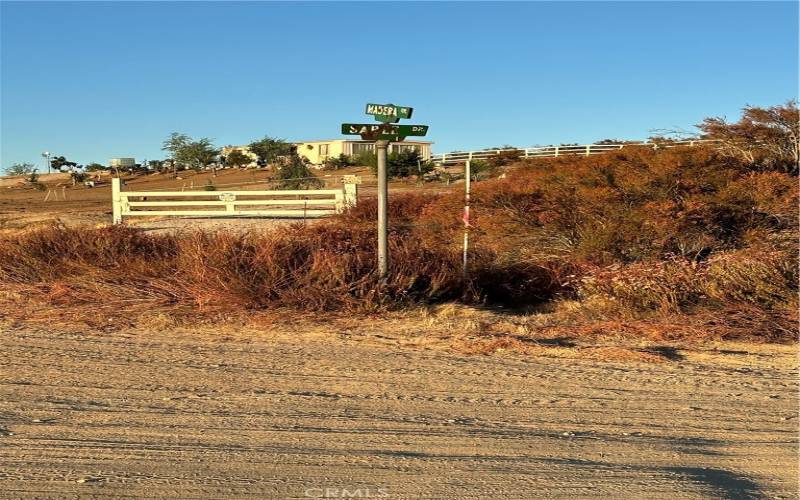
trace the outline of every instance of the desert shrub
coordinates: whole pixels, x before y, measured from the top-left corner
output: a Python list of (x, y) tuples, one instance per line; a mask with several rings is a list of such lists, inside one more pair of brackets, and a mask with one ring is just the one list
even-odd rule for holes
[(790, 100), (784, 104), (765, 108), (746, 106), (740, 120), (735, 123), (728, 123), (724, 118), (714, 117), (706, 119), (697, 127), (704, 133), (704, 137), (718, 141), (719, 149), (722, 153), (738, 160), (752, 170), (765, 171), (777, 171), (797, 175), (800, 161), (800, 114), (796, 100)]
[(276, 177), (277, 188), (289, 190), (312, 189), (318, 189), (324, 186), (324, 181), (313, 174), (301, 156), (294, 154), (289, 159), (289, 161), (278, 170)]
[[(390, 222), (395, 222), (408, 223), (416, 219), (424, 208), (439, 198), (435, 195), (431, 194), (398, 194), (389, 197), (389, 209), (388, 211)], [(350, 208), (346, 213), (341, 216), (347, 223), (364, 223), (375, 224), (377, 219), (377, 199), (372, 197), (359, 200), (357, 206)]]
[(798, 264), (795, 252), (790, 253), (771, 251), (758, 251), (744, 250), (721, 255), (710, 260), (705, 271), (703, 291), (707, 298), (727, 303), (745, 303), (771, 307), (790, 304), (797, 300)]
[(46, 185), (39, 180), (39, 175), (36, 171), (36, 168), (28, 174), (27, 182), (30, 186), (39, 191), (43, 191), (47, 189)]
[(352, 166), (356, 165), (358, 163), (350, 156), (343, 153), (336, 157), (330, 157), (325, 160), (323, 168), (326, 170), (335, 170)]
[(652, 311), (665, 312), (683, 312), (700, 301), (701, 291), (696, 283), (697, 271), (690, 262), (683, 260), (672, 260), (630, 264), (625, 266), (615, 265), (594, 270), (582, 279), (578, 292), (579, 298), (583, 300), (603, 299), (615, 301), (621, 311), (635, 313)]
[(796, 303), (798, 271), (795, 255), (778, 252), (739, 250), (721, 254), (701, 263), (679, 259), (631, 264), (624, 266), (616, 265), (594, 270), (584, 277), (579, 287), (578, 296), (584, 300), (607, 299), (614, 301), (621, 311), (635, 314), (651, 312), (674, 313), (688, 313), (698, 308), (730, 308), (737, 304), (763, 308), (786, 307)]
[(481, 160), (472, 160), (470, 163), (470, 176), (472, 180), (476, 181), (484, 179), (493, 175), (498, 169), (487, 161)]
[(177, 250), (174, 239), (168, 238), (153, 238), (143, 233), (120, 226), (114, 226), (89, 230), (85, 228), (69, 228), (60, 225), (0, 238), (0, 281), (7, 283), (31, 283), (65, 278), (89, 267), (108, 269), (129, 268), (141, 263), (140, 271), (150, 268), (157, 272), (161, 263), (170, 260)]
[(740, 169), (741, 165), (710, 147), (700, 148), (678, 147), (655, 151), (650, 148), (627, 147), (617, 151), (590, 157), (573, 157), (531, 160), (509, 173), (508, 178), (483, 182), (475, 187), (473, 196), (475, 225), (494, 234), (512, 235), (509, 246), (522, 237), (531, 244), (549, 246), (555, 243), (565, 257), (588, 260), (603, 265), (619, 262), (633, 262), (676, 255), (701, 260), (716, 252), (741, 248), (747, 244), (746, 236), (757, 227), (770, 232), (797, 227), (794, 212), (791, 208), (796, 199), (797, 189), (789, 175), (777, 173), (755, 173)]
[(358, 154), (353, 156), (354, 165), (374, 168), (377, 168), (377, 154), (373, 151), (363, 151)]
[[(410, 149), (399, 151), (393, 151), (387, 155), (387, 174), (389, 178), (404, 178), (417, 175), (421, 176), (430, 172), (436, 167), (430, 162), (424, 161), (417, 150)], [(373, 173), (377, 173), (377, 159), (370, 163)]]
[(73, 185), (78, 183), (82, 183), (88, 179), (89, 175), (88, 174), (84, 172), (72, 171), (71, 173), (70, 171), (70, 176), (73, 183)]
[(502, 167), (516, 163), (522, 156), (522, 152), (516, 149), (504, 149), (491, 156), (487, 160), (487, 164), (492, 168)]
[[(201, 312), (217, 313), (282, 308), (301, 310), (366, 312), (398, 308), (408, 304), (457, 299), (476, 301), (487, 299), (514, 302), (518, 289), (542, 298), (549, 297), (557, 285), (544, 268), (515, 269), (498, 261), (492, 252), (477, 247), (473, 253), (474, 277), (465, 282), (462, 277), (460, 251), (426, 243), (410, 229), (393, 228), (390, 236), (391, 258), (389, 279), (381, 281), (375, 271), (376, 241), (374, 227), (368, 224), (346, 224), (338, 221), (314, 226), (292, 225), (266, 233), (197, 232), (174, 235), (151, 235), (122, 226), (106, 228), (80, 228), (50, 227), (0, 239), (0, 282), (10, 289), (23, 290), (29, 296), (69, 303), (94, 303), (99, 307), (122, 308), (129, 304), (191, 308)], [(498, 289), (494, 276), (525, 277), (512, 288)]]

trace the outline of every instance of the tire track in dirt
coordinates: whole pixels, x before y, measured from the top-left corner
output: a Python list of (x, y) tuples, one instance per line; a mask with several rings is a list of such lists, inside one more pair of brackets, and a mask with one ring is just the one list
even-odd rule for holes
[(468, 356), (339, 339), (247, 332), (226, 335), (209, 331), (131, 332), (104, 334), (5, 328), (0, 377), (0, 495), (10, 498), (84, 496), (211, 498), (309, 498), (325, 487), (376, 494), (380, 490), (396, 498), (565, 498), (608, 496), (616, 498), (796, 498), (797, 422), (797, 385), (792, 348), (753, 348), (745, 360), (716, 353), (664, 364), (615, 363), (513, 356)]

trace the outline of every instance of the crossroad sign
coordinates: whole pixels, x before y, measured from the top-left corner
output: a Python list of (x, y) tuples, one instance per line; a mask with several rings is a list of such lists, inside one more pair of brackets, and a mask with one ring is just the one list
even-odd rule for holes
[(366, 105), (366, 114), (373, 115), (377, 121), (380, 121), (386, 123), (395, 123), (399, 121), (399, 119), (407, 119), (411, 117), (414, 108), (397, 106), (392, 104), (374, 104), (370, 103)]
[(372, 115), (381, 124), (362, 124), (344, 123), (341, 127), (342, 135), (360, 135), (363, 140), (375, 141), (377, 165), (378, 194), (377, 199), (377, 227), (378, 231), (377, 252), (377, 267), (378, 275), (383, 282), (388, 274), (389, 265), (388, 214), (388, 193), (387, 150), (390, 142), (399, 142), (404, 140), (406, 136), (426, 136), (429, 127), (425, 125), (401, 125), (395, 124), (401, 119), (411, 118), (413, 108), (397, 106), (390, 104), (371, 104), (366, 105), (366, 114)]
[(429, 127), (426, 125), (409, 125), (387, 124), (361, 124), (343, 123), (341, 129), (342, 135), (359, 135), (365, 140), (387, 140), (395, 142), (401, 141), (408, 136), (426, 136)]

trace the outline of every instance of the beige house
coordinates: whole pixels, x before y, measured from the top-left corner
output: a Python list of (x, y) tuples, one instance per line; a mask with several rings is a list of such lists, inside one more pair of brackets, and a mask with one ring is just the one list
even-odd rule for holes
[[(315, 165), (320, 165), (324, 163), (327, 158), (335, 158), (342, 154), (350, 156), (357, 155), (367, 151), (374, 151), (374, 141), (369, 141), (342, 139), (332, 139), (328, 140), (310, 141), (294, 143), (297, 147), (297, 151), (299, 155), (307, 158), (309, 162)], [(390, 143), (388, 152), (416, 149), (423, 160), (429, 160), (431, 156), (431, 145), (434, 143), (427, 141), (406, 141), (398, 143)]]

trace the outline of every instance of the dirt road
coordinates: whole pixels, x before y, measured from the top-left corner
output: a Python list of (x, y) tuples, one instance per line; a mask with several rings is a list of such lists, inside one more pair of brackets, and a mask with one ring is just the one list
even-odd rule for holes
[(693, 354), (682, 360), (663, 363), (614, 363), (511, 355), (463, 356), (444, 351), (405, 347), (365, 339), (240, 331), (85, 333), (7, 327), (2, 335), (0, 393), (0, 496), (49, 498), (119, 496), (161, 498), (481, 498), (797, 498), (797, 386), (792, 347), (755, 347), (751, 350)]

